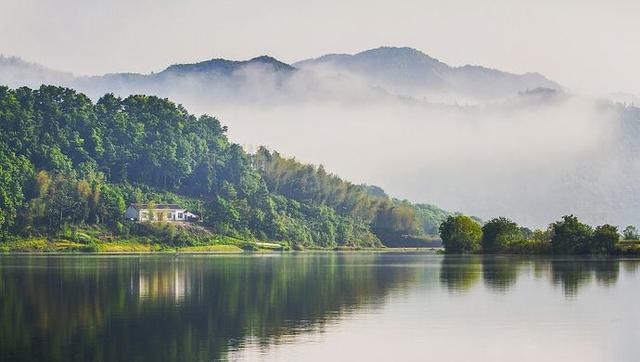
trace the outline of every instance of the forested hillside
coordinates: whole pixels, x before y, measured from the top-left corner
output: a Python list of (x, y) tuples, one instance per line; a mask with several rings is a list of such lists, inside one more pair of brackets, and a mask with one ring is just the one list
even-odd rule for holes
[(215, 118), (205, 115), (197, 117), (167, 99), (138, 95), (123, 99), (107, 94), (94, 103), (86, 96), (71, 89), (51, 86), (43, 86), (38, 90), (0, 88), (0, 232), (3, 237), (53, 234), (70, 225), (102, 225), (117, 234), (130, 232), (130, 226), (121, 219), (124, 208), (131, 202), (179, 202), (202, 216), (204, 224), (216, 233), (249, 240), (278, 240), (293, 246), (333, 247), (342, 246), (372, 247), (381, 245), (378, 235), (422, 235), (433, 230), (433, 222), (422, 216), (424, 212), (408, 203), (393, 200), (386, 196), (373, 196), (362, 186), (353, 185), (327, 173), (323, 168), (300, 164), (263, 149), (253, 156), (227, 139), (225, 127)]
[(265, 148), (260, 148), (255, 156), (255, 164), (265, 180), (269, 190), (300, 201), (329, 206), (340, 214), (363, 220), (379, 235), (403, 236), (437, 235), (439, 224), (451, 214), (432, 205), (422, 204), (412, 204), (408, 202), (390, 198), (380, 187), (366, 185), (355, 185), (327, 172), (323, 166), (316, 167), (312, 165), (303, 164), (292, 158), (285, 158), (275, 151), (271, 152)]

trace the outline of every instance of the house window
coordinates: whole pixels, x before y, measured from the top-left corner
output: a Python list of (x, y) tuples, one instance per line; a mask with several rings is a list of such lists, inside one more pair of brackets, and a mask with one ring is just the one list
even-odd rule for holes
[(183, 213), (179, 212), (178, 211), (177, 218), (179, 219), (183, 219)]

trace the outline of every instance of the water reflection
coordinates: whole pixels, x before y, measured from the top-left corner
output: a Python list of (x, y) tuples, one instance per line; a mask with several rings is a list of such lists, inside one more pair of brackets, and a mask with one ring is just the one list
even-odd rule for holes
[(581, 288), (591, 283), (594, 279), (601, 286), (608, 287), (614, 285), (618, 280), (620, 268), (620, 261), (613, 259), (560, 259), (551, 262), (552, 282), (556, 285), (561, 286), (566, 296), (571, 297), (576, 296)]
[(176, 302), (182, 301), (188, 293), (191, 294), (191, 276), (188, 270), (183, 266), (177, 263), (173, 263), (161, 270), (157, 269), (151, 270), (139, 270), (131, 273), (131, 293), (138, 296), (139, 300), (151, 299), (155, 300), (164, 298), (168, 299), (172, 299)]
[(319, 254), (300, 257), (179, 257), (110, 258), (62, 257), (53, 258), (31, 257), (3, 258), (0, 270), (0, 360), (25, 361), (55, 361), (128, 360), (149, 361), (172, 360), (213, 360), (223, 358), (230, 349), (240, 348), (247, 337), (255, 337), (263, 344), (271, 343), (284, 335), (291, 335), (320, 328), (329, 320), (360, 306), (379, 304), (392, 286), (405, 285), (419, 269), (401, 268), (380, 268), (379, 254), (362, 255), (346, 262), (341, 254)]
[[(481, 275), (485, 286), (490, 290), (505, 293), (515, 286), (521, 272), (532, 270), (536, 278), (549, 280), (551, 284), (561, 287), (565, 295), (569, 297), (576, 296), (580, 289), (594, 280), (601, 286), (607, 287), (615, 284), (619, 278), (621, 260), (608, 258), (530, 258), (514, 256), (453, 256), (445, 255), (442, 260), (440, 268), (440, 282), (448, 291), (457, 293), (467, 291), (474, 287), (480, 280)], [(625, 260), (622, 264), (629, 273), (636, 273), (640, 266), (640, 260)]]
[(440, 272), (440, 282), (451, 292), (462, 292), (466, 291), (475, 285), (480, 279), (482, 272), (482, 259), (478, 256), (459, 256), (445, 255), (441, 263)]
[(506, 257), (496, 256), (498, 257), (485, 256), (482, 261), (483, 279), (485, 284), (489, 289), (500, 292), (505, 292), (515, 285), (518, 275), (519, 268), (522, 263), (518, 258)]
[(0, 256), (0, 361), (207, 361), (225, 359), (230, 351), (243, 349), (248, 344), (266, 346), (295, 342), (295, 336), (326, 331), (330, 323), (347, 318), (352, 314), (384, 307), (393, 298), (419, 292), (462, 301), (473, 290), (473, 296), (489, 293), (499, 298), (521, 287), (550, 289), (553, 293), (576, 299), (584, 287), (610, 288), (619, 283), (621, 270), (633, 277), (640, 268), (640, 260), (565, 258), (536, 258), (493, 256), (443, 256), (419, 254), (374, 254), (304, 253), (285, 255), (221, 256), (69, 257)]

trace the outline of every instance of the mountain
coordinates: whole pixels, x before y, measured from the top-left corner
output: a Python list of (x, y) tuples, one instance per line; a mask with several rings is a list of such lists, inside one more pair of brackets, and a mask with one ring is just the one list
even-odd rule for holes
[(458, 95), (485, 100), (509, 97), (528, 89), (540, 88), (561, 89), (559, 84), (546, 78), (538, 73), (515, 74), (475, 65), (467, 65), (460, 67), (452, 67), (418, 50), (407, 47), (381, 47), (354, 54), (331, 54), (294, 63), (297, 68), (313, 70), (347, 72), (362, 77), (373, 85), (379, 86), (399, 95), (419, 97), (427, 97), (445, 94)]
[(113, 93), (123, 96), (134, 94), (150, 94), (182, 100), (189, 99), (200, 99), (207, 103), (213, 100), (224, 102), (246, 101), (253, 102), (264, 96), (270, 99), (273, 94), (284, 91), (280, 89), (297, 70), (290, 65), (268, 56), (261, 56), (242, 61), (215, 59), (189, 64), (174, 64), (161, 71), (148, 74), (132, 73), (115, 73), (93, 76), (76, 76), (71, 73), (58, 71), (14, 57), (1, 56), (0, 61), (0, 84), (12, 87), (28, 86), (37, 87), (42, 84), (55, 85), (73, 88), (83, 92), (95, 100), (105, 93)]
[(36, 87), (42, 84), (62, 84), (71, 82), (74, 78), (72, 74), (51, 69), (35, 63), (28, 62), (20, 58), (11, 56), (4, 56), (0, 55), (0, 80), (1, 84), (13, 87), (26, 86)]
[(266, 70), (278, 73), (286, 73), (295, 71), (295, 68), (272, 57), (268, 56), (259, 56), (246, 61), (234, 61), (219, 58), (192, 64), (176, 64), (170, 66), (157, 75), (162, 76), (168, 74), (211, 74), (229, 76), (246, 67), (253, 66), (259, 66)]
[(257, 102), (264, 96), (282, 92), (283, 85), (296, 72), (295, 68), (274, 58), (267, 56), (260, 56), (249, 60), (237, 61), (222, 59), (213, 59), (196, 63), (186, 64), (174, 64), (159, 72), (147, 74), (129, 73), (114, 73), (101, 76), (83, 77), (75, 78), (71, 84), (63, 84), (87, 93), (90, 97), (95, 98), (105, 93), (112, 92), (125, 97), (130, 94), (151, 94), (176, 99), (183, 102), (187, 99), (196, 99), (203, 103), (218, 102)]
[(514, 74), (479, 66), (466, 65), (461, 67), (452, 67), (415, 49), (409, 48), (382, 47), (353, 54), (328, 54), (315, 59), (304, 60), (290, 65), (267, 55), (241, 61), (237, 61), (218, 58), (195, 63), (171, 65), (161, 71), (148, 74), (130, 73), (115, 73), (98, 76), (78, 77), (14, 58), (0, 58), (0, 83), (12, 86), (50, 84), (70, 87), (84, 92), (94, 99), (109, 91), (122, 96), (141, 93), (173, 98), (181, 102), (187, 99), (197, 99), (199, 103), (219, 102), (276, 104), (323, 99), (329, 99), (341, 101), (371, 97), (376, 98), (410, 97), (420, 100), (424, 97), (434, 101), (452, 103), (473, 101), (482, 102), (512, 97), (523, 91), (538, 88), (561, 89), (560, 85), (537, 73)]
[(322, 164), (349, 180), (379, 185), (391, 195), (416, 202), (436, 204), (448, 210), (465, 212), (487, 219), (504, 214), (525, 225), (538, 227), (570, 212), (591, 223), (639, 224), (640, 198), (640, 167), (635, 160), (640, 148), (640, 112), (627, 101), (617, 104), (576, 94), (535, 73), (518, 75), (478, 66), (452, 67), (415, 49), (386, 47), (355, 54), (330, 55), (290, 65), (266, 56), (240, 61), (215, 59), (189, 64), (176, 64), (151, 74), (123, 73), (89, 77), (78, 77), (13, 59), (0, 62), (0, 67), (11, 71), (0, 72), (0, 82), (16, 87), (21, 78), (26, 85), (38, 78), (81, 91), (95, 101), (108, 92), (125, 98), (131, 94), (149, 94), (171, 99), (197, 114), (206, 113), (222, 117), (237, 143), (249, 146), (266, 145), (307, 163)]

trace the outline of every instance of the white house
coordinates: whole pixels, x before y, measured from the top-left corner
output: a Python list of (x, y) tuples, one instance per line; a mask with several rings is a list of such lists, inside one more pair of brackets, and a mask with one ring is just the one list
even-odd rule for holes
[(183, 215), (185, 215), (185, 219), (191, 221), (197, 221), (199, 220), (199, 216), (188, 211)]
[(182, 208), (177, 204), (140, 204), (134, 203), (129, 206), (125, 212), (125, 219), (134, 220), (142, 222), (155, 221), (185, 221), (189, 220), (186, 209)]

